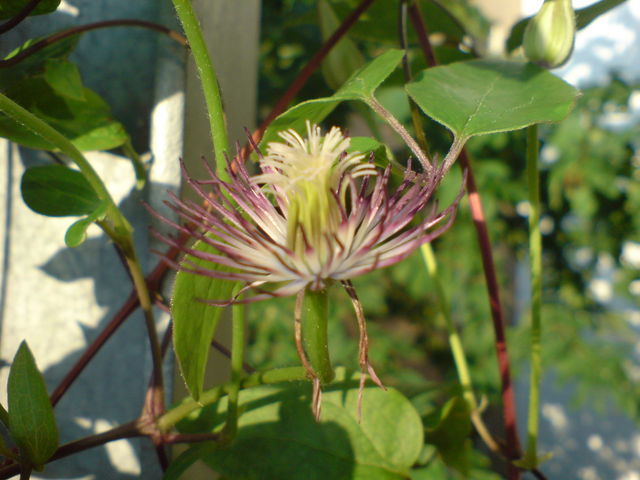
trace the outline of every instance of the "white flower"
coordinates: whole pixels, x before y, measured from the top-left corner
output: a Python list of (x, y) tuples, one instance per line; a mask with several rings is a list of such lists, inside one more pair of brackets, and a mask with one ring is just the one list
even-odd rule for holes
[[(351, 141), (335, 126), (323, 137), (319, 127), (307, 124), (307, 139), (292, 130), (279, 133), (285, 143), (269, 143), (265, 157), (260, 159), (261, 174), (250, 177), (242, 163), (228, 169), (232, 182), (224, 182), (209, 169), (210, 179), (194, 180), (184, 171), (185, 179), (203, 199), (203, 205), (173, 197), (172, 207), (191, 227), (182, 226), (162, 218), (167, 223), (179, 230), (205, 242), (220, 253), (215, 254), (189, 248), (170, 238), (156, 234), (168, 244), (180, 247), (188, 255), (212, 263), (210, 268), (202, 268), (187, 259), (180, 265), (181, 269), (216, 278), (245, 281), (245, 289), (258, 289), (257, 293), (241, 301), (248, 302), (271, 296), (289, 296), (305, 289), (321, 290), (333, 281), (345, 281), (375, 269), (391, 265), (410, 255), (417, 247), (441, 234), (451, 223), (457, 202), (440, 212), (431, 211), (411, 225), (432, 197), (439, 176), (426, 177), (408, 170), (403, 181), (393, 193), (388, 192), (391, 168), (380, 171), (360, 153), (346, 153)], [(208, 299), (213, 304), (232, 303), (234, 299)], [(265, 291), (265, 284), (273, 287)], [(228, 267), (220, 270), (216, 265)]]

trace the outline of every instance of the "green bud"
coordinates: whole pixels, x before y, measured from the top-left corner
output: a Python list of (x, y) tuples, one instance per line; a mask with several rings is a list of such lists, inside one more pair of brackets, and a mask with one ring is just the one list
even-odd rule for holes
[(529, 21), (524, 34), (524, 50), (528, 59), (546, 68), (556, 68), (567, 61), (573, 49), (576, 28), (575, 23), (575, 16), (570, 0), (545, 0), (538, 13)]

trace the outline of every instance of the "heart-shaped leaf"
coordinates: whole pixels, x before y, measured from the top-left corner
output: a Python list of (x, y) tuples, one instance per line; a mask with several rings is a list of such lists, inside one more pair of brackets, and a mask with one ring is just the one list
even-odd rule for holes
[(577, 90), (551, 73), (531, 63), (484, 60), (472, 60), (424, 70), (416, 81), (406, 86), (407, 92), (426, 114), (447, 127), (460, 139), (467, 139), (472, 136), (519, 129), (533, 124), (559, 121), (566, 117), (573, 107), (578, 94)]
[(94, 190), (80, 172), (61, 165), (47, 165), (28, 168), (23, 175), (21, 183), (21, 191), (23, 199), (29, 208), (40, 214), (48, 216), (71, 216), (90, 215), (99, 208), (101, 202)]
[[(223, 308), (208, 305), (200, 300), (211, 300), (222, 301), (231, 299), (238, 282), (218, 279), (196, 274), (181, 270), (177, 273), (174, 286), (171, 309), (173, 321), (173, 339), (175, 352), (183, 378), (192, 397), (197, 400), (202, 392), (205, 369), (212, 341), (223, 310)], [(218, 265), (213, 265), (203, 260), (188, 256), (184, 259), (192, 262), (199, 267), (225, 271), (225, 267)], [(200, 240), (194, 244), (193, 249), (217, 254), (212, 247)]]
[[(408, 399), (394, 389), (384, 391), (376, 387), (367, 387), (364, 392), (361, 423), (357, 419), (358, 390), (356, 381), (345, 381), (344, 369), (337, 369), (338, 382), (327, 387), (323, 392), (321, 422), (315, 421), (310, 408), (311, 387), (309, 383), (278, 386), (264, 386), (243, 390), (240, 395), (240, 409), (243, 413), (239, 420), (238, 435), (227, 448), (201, 448), (196, 453), (188, 452), (191, 462), (200, 457), (216, 471), (231, 478), (259, 478), (265, 480), (302, 480), (352, 478), (375, 480), (406, 479), (423, 446), (423, 428), (419, 415)], [(216, 418), (222, 423), (225, 417), (226, 400), (219, 403)], [(172, 473), (165, 478), (179, 478)]]
[(40, 468), (51, 456), (57, 448), (59, 437), (53, 410), (42, 375), (38, 370), (33, 355), (23, 340), (16, 354), (10, 369), (7, 389), (9, 412), (9, 427), (12, 438), (19, 448), (22, 455), (36, 468)]

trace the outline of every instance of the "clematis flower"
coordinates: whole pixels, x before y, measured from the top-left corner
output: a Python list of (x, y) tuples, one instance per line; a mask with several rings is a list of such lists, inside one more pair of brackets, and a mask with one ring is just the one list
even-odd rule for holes
[[(302, 295), (305, 290), (320, 291), (337, 281), (342, 282), (354, 303), (360, 329), (360, 365), (377, 383), (381, 384), (368, 362), (366, 333), (362, 311), (350, 280), (375, 269), (386, 267), (401, 261), (422, 244), (432, 240), (445, 231), (453, 220), (457, 202), (440, 212), (426, 208), (440, 179), (439, 173), (430, 176), (407, 169), (401, 184), (390, 192), (391, 167), (380, 170), (361, 153), (347, 151), (351, 141), (335, 126), (324, 137), (319, 127), (308, 123), (306, 139), (292, 129), (279, 133), (282, 141), (269, 144), (265, 155), (260, 155), (260, 173), (251, 177), (241, 162), (228, 167), (230, 182), (223, 181), (207, 166), (210, 178), (201, 181), (191, 178), (183, 167), (184, 178), (203, 200), (200, 204), (173, 196), (170, 205), (189, 226), (184, 226), (160, 217), (166, 224), (213, 247), (206, 252), (186, 246), (169, 237), (156, 234), (166, 243), (180, 248), (187, 255), (178, 268), (185, 271), (220, 279), (244, 281), (242, 293), (252, 291), (245, 299), (201, 299), (215, 305), (255, 301), (274, 296)], [(188, 257), (205, 261), (210, 266), (206, 268)], [(306, 367), (302, 347), (298, 345), (301, 358)]]
[[(192, 179), (183, 167), (184, 178), (203, 200), (203, 205), (171, 195), (170, 207), (192, 226), (188, 228), (160, 217), (165, 223), (206, 243), (219, 252), (215, 254), (189, 248), (168, 237), (157, 235), (166, 243), (179, 247), (188, 255), (211, 263), (211, 268), (204, 269), (186, 259), (180, 269), (216, 278), (245, 281), (245, 290), (255, 289), (256, 294), (243, 299), (208, 299), (213, 305), (228, 304), (237, 301), (250, 302), (274, 296), (291, 296), (305, 289), (322, 290), (333, 281), (345, 281), (379, 268), (387, 267), (405, 258), (422, 244), (432, 240), (445, 231), (453, 219), (455, 204), (438, 213), (431, 210), (418, 222), (410, 224), (430, 201), (438, 180), (437, 174), (430, 178), (408, 169), (402, 182), (394, 192), (388, 193), (391, 168), (380, 171), (360, 153), (346, 153), (351, 141), (335, 126), (323, 137), (319, 127), (307, 124), (307, 138), (303, 139), (297, 132), (290, 130), (279, 133), (285, 143), (270, 143), (260, 161), (261, 174), (250, 176), (241, 162), (228, 169), (232, 182), (223, 182), (208, 166), (209, 180)], [(267, 284), (275, 287), (270, 290), (261, 289)], [(216, 264), (227, 268), (217, 270)]]

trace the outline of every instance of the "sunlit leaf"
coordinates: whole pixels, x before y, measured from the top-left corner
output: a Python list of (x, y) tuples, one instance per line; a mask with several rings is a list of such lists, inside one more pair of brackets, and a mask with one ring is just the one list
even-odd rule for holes
[(372, 96), (377, 87), (394, 71), (402, 57), (402, 52), (398, 50), (388, 50), (364, 66), (357, 72), (331, 97), (316, 99), (303, 102), (289, 109), (274, 120), (267, 129), (261, 142), (261, 147), (278, 138), (277, 132), (287, 129), (293, 129), (299, 132), (304, 132), (306, 120), (312, 123), (320, 123), (341, 101), (352, 100), (364, 100)]
[(466, 139), (472, 136), (519, 129), (537, 123), (560, 121), (568, 115), (574, 104), (579, 91), (546, 70), (529, 63), (500, 61), (472, 60), (424, 70), (415, 82), (408, 84), (406, 88), (409, 94), (425, 113), (454, 132), (457, 137)]
[(372, 96), (374, 92), (395, 69), (401, 60), (404, 53), (400, 50), (389, 49), (364, 66), (358, 71), (352, 75), (349, 79), (332, 98), (344, 100), (349, 100), (366, 99)]
[[(238, 282), (217, 279), (184, 271), (178, 271), (174, 285), (172, 305), (173, 331), (174, 348), (183, 378), (192, 397), (197, 400), (202, 392), (205, 369), (212, 341), (223, 310), (224, 309), (206, 304), (200, 300), (224, 301), (231, 299)], [(187, 255), (186, 260), (194, 262), (199, 268), (213, 268), (224, 271), (225, 267), (218, 265), (212, 265), (208, 262)], [(199, 241), (191, 248), (212, 253), (213, 249), (203, 241)]]
[[(21, 83), (26, 77), (44, 74), (47, 61), (54, 60), (65, 60), (75, 48), (78, 42), (80, 35), (75, 35), (52, 43), (30, 54), (18, 63), (2, 69), (0, 77), (0, 91), (5, 91), (9, 89), (14, 85)], [(13, 58), (18, 54), (39, 41), (39, 39), (29, 39), (20, 46), (8, 54), (5, 59)]]

